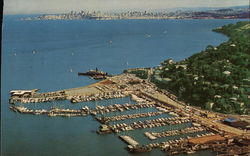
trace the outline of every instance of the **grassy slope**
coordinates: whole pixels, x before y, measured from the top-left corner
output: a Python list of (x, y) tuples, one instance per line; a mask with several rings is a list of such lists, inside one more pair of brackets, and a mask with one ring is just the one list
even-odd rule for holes
[[(236, 24), (230, 24), (214, 30), (214, 31), (222, 33), (226, 35), (230, 38), (227, 42), (223, 43), (217, 47), (214, 47), (210, 45), (203, 51), (192, 56), (183, 61), (175, 63), (169, 63), (167, 60), (161, 63), (162, 67), (160, 74), (161, 77), (171, 79), (171, 81), (166, 82), (153, 81), (161, 88), (167, 89), (176, 95), (182, 100), (193, 105), (212, 110), (224, 113), (248, 114), (250, 109), (250, 100), (248, 97), (250, 94), (250, 81), (249, 83), (250, 76), (250, 21), (246, 22), (239, 22)], [(178, 66), (183, 65), (185, 66)]]

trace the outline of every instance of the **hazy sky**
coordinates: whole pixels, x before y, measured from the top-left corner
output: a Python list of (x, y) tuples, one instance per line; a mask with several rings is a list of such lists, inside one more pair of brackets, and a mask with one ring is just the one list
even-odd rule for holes
[(92, 10), (108, 11), (131, 10), (142, 10), (163, 9), (167, 8), (186, 7), (225, 7), (232, 6), (249, 5), (249, 0), (4, 0), (4, 14), (18, 14), (41, 13), (59, 13), (68, 12), (72, 10), (77, 10), (75, 11), (84, 10)]

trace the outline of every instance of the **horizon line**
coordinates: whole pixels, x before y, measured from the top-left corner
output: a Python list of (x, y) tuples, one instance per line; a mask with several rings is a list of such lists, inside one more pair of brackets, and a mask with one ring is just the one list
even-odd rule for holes
[[(98, 11), (108, 13), (129, 12), (127, 11), (147, 11), (154, 12), (161, 11), (161, 13), (164, 9), (164, 11), (168, 11), (169, 9), (169, 12), (181, 11), (183, 10), (177, 10), (180, 9), (186, 9), (184, 10), (182, 11), (188, 11), (187, 9), (213, 9), (211, 10), (216, 9), (228, 8), (243, 7), (248, 7), (250, 6), (250, 5), (233, 5), (235, 6), (221, 7), (179, 7), (167, 8), (161, 9), (163, 8), (155, 9), (143, 9), (137, 8), (139, 9), (128, 10), (130, 9), (116, 11), (116, 10), (109, 10), (91, 9), (81, 9), (71, 10), (63, 12), (56, 12), (52, 13), (47, 12), (39, 13), (5, 13), (4, 8), (3, 9), (3, 15), (34, 15), (51, 14), (63, 14), (68, 13), (72, 11), (78, 12), (83, 11)], [(192, 10), (189, 10), (189, 11), (193, 11)], [(197, 10), (193, 10), (194, 11), (196, 11)]]

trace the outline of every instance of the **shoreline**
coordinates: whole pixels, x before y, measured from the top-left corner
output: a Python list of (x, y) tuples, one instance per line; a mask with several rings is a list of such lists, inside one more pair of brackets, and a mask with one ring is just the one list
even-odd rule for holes
[[(215, 47), (210, 45), (204, 50), (194, 54), (185, 59), (176, 62), (171, 59), (164, 60), (158, 67), (152, 68), (134, 68), (125, 70), (125, 72), (134, 74), (143, 79), (148, 79), (160, 88), (170, 92), (175, 95), (178, 95), (179, 99), (183, 100), (187, 103), (198, 106), (205, 110), (210, 110), (227, 114), (244, 114), (249, 115), (249, 110), (246, 106), (248, 102), (241, 97), (250, 95), (249, 94), (246, 89), (249, 88), (249, 71), (247, 68), (247, 62), (245, 65), (239, 56), (239, 55), (243, 55), (248, 59), (247, 45), (245, 45), (247, 41), (247, 35), (250, 28), (249, 22), (246, 21), (242, 22), (236, 22), (238, 23), (216, 28), (212, 31), (225, 35), (228, 39), (228, 40)], [(220, 98), (225, 98), (229, 106), (230, 101), (235, 100), (235, 102), (240, 104), (241, 109), (243, 105), (245, 109), (238, 112), (234, 112), (230, 110), (226, 111), (222, 111), (220, 107), (216, 104)], [(245, 51), (236, 49), (241, 46), (242, 43), (245, 47)], [(239, 95), (238, 89), (240, 89), (245, 90)], [(194, 101), (192, 97), (195, 96), (198, 100)], [(236, 59), (241, 65), (235, 64)], [(223, 61), (223, 67), (221, 70), (220, 65)], [(239, 78), (235, 75), (245, 75)], [(231, 87), (234, 91), (228, 91)], [(231, 107), (235, 107), (238, 105), (230, 105)], [(205, 90), (207, 94), (202, 94)], [(222, 96), (227, 92), (227, 96)], [(226, 53), (231, 50), (230, 54)], [(210, 107), (206, 106), (211, 103)], [(242, 35), (243, 39), (239, 39)], [(215, 70), (218, 72), (210, 72)], [(179, 85), (171, 85), (177, 83)], [(205, 98), (205, 102), (201, 100)], [(213, 57), (213, 61), (210, 57)], [(222, 87), (224, 87), (222, 92)], [(237, 98), (232, 98), (237, 96)]]

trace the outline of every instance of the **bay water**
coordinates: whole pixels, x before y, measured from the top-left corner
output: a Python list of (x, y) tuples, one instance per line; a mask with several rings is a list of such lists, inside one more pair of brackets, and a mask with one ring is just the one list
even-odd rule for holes
[[(90, 116), (84, 117), (73, 117), (69, 118), (26, 115), (15, 113), (9, 110), (9, 106), (8, 102), (10, 90), (19, 89), (32, 89), (36, 88), (43, 92), (83, 86), (97, 81), (86, 77), (79, 77), (76, 72), (84, 72), (88, 70), (97, 68), (111, 74), (120, 74), (125, 69), (139, 67), (153, 67), (159, 65), (161, 61), (171, 58), (177, 61), (184, 59), (206, 48), (207, 45), (218, 45), (227, 40), (227, 36), (213, 32), (212, 29), (230, 23), (235, 23), (240, 20), (110, 20), (106, 21), (86, 20), (56, 21), (26, 21), (20, 20), (21, 15), (5, 15), (3, 21), (1, 90), (1, 134), (2, 156), (53, 156), (57, 155), (64, 156), (91, 156), (132, 155), (125, 150), (126, 144), (120, 140), (115, 134), (103, 135), (101, 136), (95, 133), (100, 124)], [(53, 106), (64, 108), (79, 108), (86, 105), (90, 107), (94, 107), (96, 103), (94, 102), (81, 103), (72, 105), (67, 101), (61, 101), (50, 103), (22, 104), (30, 108), (49, 108)], [(143, 135), (144, 130), (137, 130), (129, 133), (141, 143), (151, 143)], [(132, 101), (128, 98), (106, 100), (98, 102), (99, 105), (105, 105), (119, 103), (131, 103)], [(152, 152), (139, 154), (144, 156), (157, 155), (166, 155), (159, 150), (153, 150)], [(215, 155), (215, 153), (208, 151), (202, 151), (193, 155)], [(151, 131), (160, 131), (168, 129), (176, 129), (173, 127), (158, 127)], [(190, 126), (189, 122), (176, 128), (182, 128)]]

